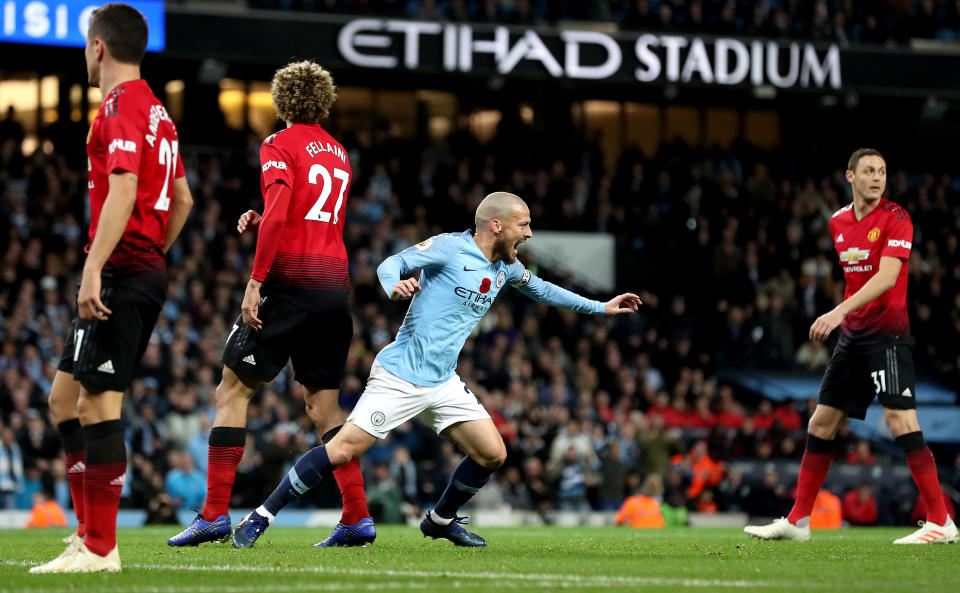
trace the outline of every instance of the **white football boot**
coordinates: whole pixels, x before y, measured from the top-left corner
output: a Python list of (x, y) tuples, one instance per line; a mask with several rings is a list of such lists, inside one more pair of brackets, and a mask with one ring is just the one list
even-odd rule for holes
[(957, 543), (960, 538), (957, 527), (953, 520), (948, 516), (945, 524), (941, 526), (931, 522), (919, 521), (920, 529), (902, 538), (895, 540), (893, 544), (926, 544), (933, 543), (944, 544)]
[(59, 569), (71, 563), (74, 557), (80, 550), (80, 548), (85, 548), (83, 539), (77, 536), (76, 532), (62, 540), (68, 544), (66, 549), (56, 558), (44, 564), (33, 567), (28, 571), (32, 574), (43, 574), (47, 573), (60, 572)]
[(807, 525), (800, 527), (789, 522), (784, 516), (767, 525), (759, 526), (748, 526), (744, 527), (744, 532), (751, 536), (765, 540), (777, 540), (808, 541), (810, 538), (810, 529), (808, 524), (808, 520), (804, 521)]
[(50, 572), (77, 573), (108, 572), (119, 572), (121, 569), (121, 563), (117, 545), (105, 556), (101, 556), (91, 551), (83, 544), (78, 553), (74, 555), (72, 561), (64, 566), (59, 570)]

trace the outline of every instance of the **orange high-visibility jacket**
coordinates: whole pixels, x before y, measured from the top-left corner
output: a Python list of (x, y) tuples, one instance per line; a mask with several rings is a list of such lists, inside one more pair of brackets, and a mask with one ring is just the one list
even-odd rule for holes
[(660, 510), (660, 504), (655, 498), (638, 494), (627, 498), (616, 514), (615, 521), (617, 525), (627, 524), (632, 527), (639, 528), (660, 528), (666, 524)]

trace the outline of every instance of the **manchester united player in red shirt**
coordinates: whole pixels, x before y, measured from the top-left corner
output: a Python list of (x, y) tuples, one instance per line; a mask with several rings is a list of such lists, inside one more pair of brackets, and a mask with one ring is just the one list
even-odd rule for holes
[[(263, 382), (271, 381), (292, 360), (297, 382), (303, 386), (307, 412), (325, 443), (341, 428), (344, 420), (338, 402), (340, 385), (354, 328), (347, 303), (350, 285), (347, 255), (342, 237), (347, 199), (352, 174), (347, 152), (320, 124), (337, 98), (331, 74), (313, 62), (291, 63), (276, 72), (271, 89), (278, 116), (288, 124), (286, 129), (265, 139), (261, 148), (261, 187), (266, 207), (262, 218), (252, 211), (243, 215), (237, 228), (242, 231), (259, 229), (254, 265), (242, 305), (242, 313), (231, 330), (223, 353), (223, 379), (216, 392), (216, 415), (209, 439), (207, 495), (204, 510), (184, 531), (167, 541), (171, 546), (193, 546), (230, 535), (229, 503), (236, 472), (245, 444), (248, 401)], [(362, 475), (356, 459), (334, 471), (343, 499), (343, 517), (329, 538), (316, 545), (323, 547), (363, 545), (375, 540), (376, 530), (367, 510)]]
[(846, 176), (853, 188), (853, 203), (834, 213), (829, 227), (846, 281), (845, 300), (830, 312), (819, 317), (810, 328), (810, 339), (824, 342), (839, 325), (840, 339), (821, 384), (819, 403), (809, 422), (806, 450), (802, 460), (795, 503), (789, 515), (765, 526), (747, 526), (745, 532), (761, 539), (807, 540), (810, 536), (809, 518), (817, 495), (828, 472), (834, 452), (834, 437), (847, 417), (863, 419), (871, 402), (878, 396), (892, 435), (905, 453), (911, 474), (928, 508), (927, 520), (918, 531), (893, 542), (899, 544), (957, 543), (958, 530), (943, 504), (934, 457), (925, 442), (917, 420), (913, 364), (906, 304), (908, 262), (913, 239), (913, 226), (909, 215), (902, 207), (883, 198), (886, 181), (886, 164), (879, 151), (861, 148), (851, 155)]
[(181, 231), (193, 203), (178, 153), (179, 141), (175, 125), (139, 73), (149, 33), (143, 16), (129, 5), (106, 4), (91, 13), (85, 54), (90, 85), (101, 89), (104, 98), (87, 137), (88, 175), (91, 215), (87, 255), (78, 296), (78, 317), (68, 338), (51, 390), (49, 402), (65, 444), (70, 488), (79, 524), (78, 532), (70, 537), (67, 550), (52, 562), (31, 569), (30, 573), (119, 571), (121, 567), (116, 541), (116, 513), (127, 467), (121, 416), (122, 396), (145, 349), (165, 297), (167, 281), (165, 255)]

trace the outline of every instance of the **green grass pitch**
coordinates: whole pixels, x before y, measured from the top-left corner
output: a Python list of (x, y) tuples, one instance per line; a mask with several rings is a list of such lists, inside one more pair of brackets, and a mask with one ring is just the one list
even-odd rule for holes
[(328, 535), (326, 529), (274, 528), (266, 533), (252, 550), (235, 550), (228, 544), (206, 544), (196, 548), (168, 548), (165, 540), (178, 530), (174, 527), (118, 530), (123, 570), (120, 574), (64, 575), (29, 575), (28, 567), (54, 557), (65, 547), (59, 542), (68, 530), (0, 531), (0, 593), (120, 592), (157, 593), (389, 592), (393, 591), (472, 592), (569, 590), (576, 591), (818, 591), (916, 593), (960, 591), (960, 545), (893, 546), (891, 540), (908, 533), (910, 529), (864, 528), (815, 533), (811, 542), (762, 542), (747, 538), (740, 530), (722, 528), (635, 530), (620, 528), (476, 528), (489, 541), (486, 549), (460, 549), (445, 541), (425, 540), (415, 527), (379, 526), (377, 544), (363, 548), (317, 550), (311, 545)]

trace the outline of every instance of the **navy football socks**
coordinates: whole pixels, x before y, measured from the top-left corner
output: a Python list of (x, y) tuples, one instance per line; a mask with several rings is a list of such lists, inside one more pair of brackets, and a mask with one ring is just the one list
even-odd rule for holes
[(489, 480), (494, 470), (483, 467), (469, 457), (465, 457), (458, 465), (451, 477), (450, 481), (433, 511), (436, 516), (448, 520), (453, 519), (460, 507), (471, 499)]
[(332, 473), (333, 469), (324, 446), (321, 445), (313, 448), (296, 461), (294, 465), (275, 490), (262, 505), (270, 513), (275, 516), (281, 509), (320, 482), (325, 475)]

